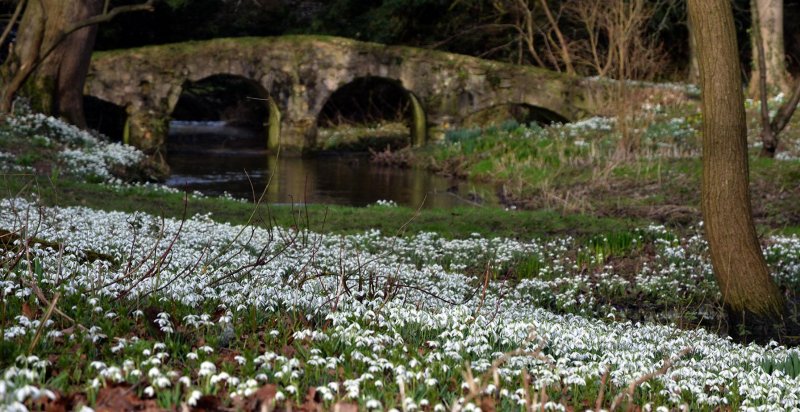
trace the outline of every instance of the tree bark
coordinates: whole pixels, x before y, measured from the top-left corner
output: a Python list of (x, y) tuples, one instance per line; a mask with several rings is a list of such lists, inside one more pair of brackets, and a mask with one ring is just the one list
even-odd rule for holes
[(746, 125), (740, 74), (738, 68), (739, 59), (732, 11), (728, 0), (689, 0), (688, 7), (691, 24), (695, 31), (699, 59), (703, 122), (703, 161), (701, 199), (705, 230), (715, 275), (729, 320), (729, 332), (733, 337), (763, 341), (771, 338), (780, 339), (784, 324), (785, 306), (783, 296), (771, 278), (759, 244), (752, 218), (749, 188), (749, 171), (746, 138)]
[[(40, 64), (25, 82), (24, 89), (36, 109), (43, 112), (62, 116), (68, 121), (80, 127), (86, 127), (86, 122), (83, 115), (83, 88), (88, 70), (98, 26), (85, 27), (70, 34), (62, 41), (60, 37), (73, 24), (100, 13), (103, 7), (103, 0), (64, 1), (60, 0), (30, 0), (20, 23), (20, 34), (18, 38), (17, 47), (21, 62), (43, 59)], [(42, 35), (42, 42), (28, 41)], [(48, 49), (55, 47), (49, 55), (45, 55)]]
[(751, 95), (757, 95), (760, 72), (757, 62), (758, 56), (757, 38), (760, 37), (765, 55), (764, 63), (766, 67), (766, 81), (770, 88), (787, 94), (791, 91), (791, 87), (786, 66), (786, 58), (784, 38), (784, 18), (783, 14), (784, 6), (784, 0), (751, 0), (752, 30), (758, 30), (758, 36), (753, 36), (751, 41), (753, 61), (749, 89)]
[(22, 19), (15, 53), (0, 67), (0, 115), (10, 112), (14, 97), (23, 88), (37, 111), (59, 115), (76, 125), (86, 128), (82, 94), (96, 36), (97, 25), (111, 20), (119, 14), (136, 11), (153, 11), (155, 0), (148, 0), (144, 3), (120, 6), (107, 10), (109, 0), (78, 0), (72, 1), (50, 0), (20, 0), (20, 7), (25, 5), (25, 12)]
[(85, 127), (85, 120), (83, 114), (83, 89), (96, 35), (97, 26), (93, 25), (81, 28), (64, 36), (76, 22), (83, 21), (102, 12), (103, 0), (64, 1), (60, 0), (29, 0), (21, 21), (13, 56), (7, 61), (2, 70), (4, 78), (3, 93), (0, 110), (7, 112), (16, 93), (22, 89), (29, 98), (35, 110), (50, 114), (62, 116), (68, 121), (80, 127)]

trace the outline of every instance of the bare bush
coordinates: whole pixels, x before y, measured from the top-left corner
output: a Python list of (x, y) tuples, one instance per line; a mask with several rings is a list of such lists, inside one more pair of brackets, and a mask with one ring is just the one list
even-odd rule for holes
[(640, 145), (640, 136), (632, 132), (630, 124), (634, 121), (632, 107), (641, 103), (630, 91), (626, 81), (631, 80), (649, 80), (658, 75), (666, 60), (665, 54), (657, 38), (647, 30), (648, 22), (653, 18), (655, 11), (668, 0), (653, 2), (642, 0), (597, 2), (585, 0), (572, 0), (567, 3), (565, 10), (568, 17), (583, 33), (582, 39), (571, 44), (575, 62), (589, 72), (601, 77), (606, 77), (617, 80), (611, 86), (609, 96), (616, 113), (618, 131), (621, 135), (616, 158), (625, 159), (638, 152)]

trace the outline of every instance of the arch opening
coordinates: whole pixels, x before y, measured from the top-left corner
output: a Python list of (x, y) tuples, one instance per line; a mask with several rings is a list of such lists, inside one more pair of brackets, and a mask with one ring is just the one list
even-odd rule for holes
[(388, 146), (394, 149), (424, 142), (426, 133), (425, 114), (417, 98), (398, 81), (380, 77), (360, 77), (342, 86), (330, 95), (317, 116), (317, 137), (316, 148), (321, 149), (365, 150), (369, 148), (383, 149)]
[(268, 149), (272, 138), (276, 139), (279, 132), (279, 125), (270, 124), (280, 121), (277, 107), (269, 98), (269, 94), (257, 81), (234, 75), (221, 74), (212, 76), (196, 81), (185, 81), (181, 94), (172, 112), (167, 142), (167, 153), (224, 152), (259, 151)]
[(126, 134), (128, 116), (125, 108), (105, 100), (93, 96), (85, 95), (83, 101), (85, 117), (88, 127), (99, 132), (107, 137), (114, 142), (122, 142), (126, 140)]
[(510, 103), (497, 105), (472, 113), (466, 116), (463, 123), (465, 127), (485, 126), (495, 124), (499, 124), (510, 121), (514, 121), (520, 124), (529, 124), (534, 123), (542, 127), (550, 125), (554, 123), (569, 123), (568, 119), (558, 113), (542, 107), (523, 103)]

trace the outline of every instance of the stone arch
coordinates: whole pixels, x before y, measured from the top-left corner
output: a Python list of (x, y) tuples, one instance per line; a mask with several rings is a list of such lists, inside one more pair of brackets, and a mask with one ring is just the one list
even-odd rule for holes
[(482, 126), (492, 124), (500, 123), (504, 121), (513, 120), (521, 124), (537, 123), (541, 126), (556, 123), (565, 123), (570, 122), (568, 118), (556, 112), (544, 107), (526, 103), (504, 103), (490, 106), (473, 112), (464, 117), (462, 123), (466, 127)]
[[(170, 110), (170, 134), (167, 140), (168, 152), (179, 145), (185, 150), (192, 150), (192, 146), (197, 145), (200, 150), (204, 144), (211, 145), (220, 144), (219, 148), (232, 149), (268, 149), (275, 145), (278, 140), (280, 132), (280, 110), (268, 92), (259, 82), (243, 76), (222, 73), (211, 75), (195, 81), (187, 80), (182, 84)], [(210, 122), (203, 125), (218, 125), (228, 137), (224, 139), (215, 136), (212, 130), (208, 139), (198, 138), (197, 122)], [(189, 137), (175, 139), (175, 135), (184, 135)]]
[(407, 122), (411, 145), (418, 146), (424, 144), (427, 139), (427, 123), (425, 111), (418, 97), (411, 91), (404, 87), (401, 81), (387, 77), (367, 75), (353, 78), (341, 85), (324, 98), (316, 114), (316, 126), (319, 128), (344, 123), (366, 124), (380, 120), (402, 120)]
[(91, 129), (93, 129), (108, 137), (111, 141), (120, 142), (127, 142), (126, 136), (128, 135), (128, 115), (125, 107), (116, 104), (90, 95), (85, 95), (83, 98), (84, 109), (87, 125)]

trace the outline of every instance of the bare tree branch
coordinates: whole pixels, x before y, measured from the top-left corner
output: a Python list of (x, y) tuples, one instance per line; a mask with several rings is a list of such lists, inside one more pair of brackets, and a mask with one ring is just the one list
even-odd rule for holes
[(575, 74), (574, 66), (573, 66), (568, 45), (558, 25), (558, 24), (549, 7), (546, 0), (540, 0), (540, 3), (551, 26), (552, 33), (553, 31), (558, 41), (558, 48), (565, 67), (568, 74)]
[(0, 45), (4, 44), (15, 24), (19, 18), (23, 9), (27, 1), (25, 0), (21, 0), (17, 5), (8, 23), (7, 24), (5, 29), (0, 37)]

